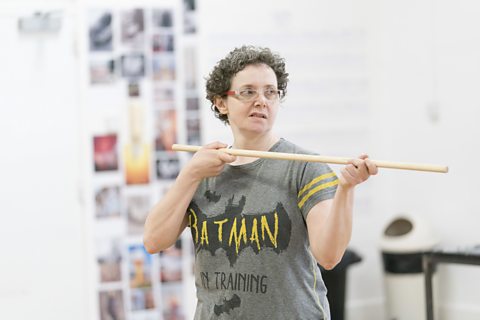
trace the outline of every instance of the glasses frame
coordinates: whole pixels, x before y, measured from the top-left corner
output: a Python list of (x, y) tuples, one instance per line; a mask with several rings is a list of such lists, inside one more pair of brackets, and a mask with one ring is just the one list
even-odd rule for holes
[(273, 89), (276, 90), (278, 94), (278, 98), (276, 99), (270, 99), (265, 96), (264, 91), (266, 90), (248, 89), (248, 90), (256, 91), (257, 93), (255, 96), (249, 99), (245, 100), (240, 94), (240, 92), (247, 89), (243, 89), (241, 90), (229, 90), (225, 92), (226, 97), (227, 96), (232, 96), (236, 98), (241, 101), (248, 102), (250, 102), (258, 98), (261, 92), (266, 99), (267, 101), (271, 101), (275, 102), (276, 101), (280, 101), (284, 96), (284, 90), (278, 89)]

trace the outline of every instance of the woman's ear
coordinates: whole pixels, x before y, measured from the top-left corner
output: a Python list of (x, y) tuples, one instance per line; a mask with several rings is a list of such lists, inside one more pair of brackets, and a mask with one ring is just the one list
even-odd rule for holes
[(215, 100), (215, 105), (217, 109), (218, 109), (221, 114), (228, 114), (228, 109), (225, 102), (225, 101), (226, 100), (219, 96), (216, 96), (214, 102)]

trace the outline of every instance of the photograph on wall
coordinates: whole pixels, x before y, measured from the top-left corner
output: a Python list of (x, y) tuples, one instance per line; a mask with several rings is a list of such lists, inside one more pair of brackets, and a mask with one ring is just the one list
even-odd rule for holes
[(176, 73), (175, 64), (175, 58), (173, 54), (158, 54), (153, 56), (152, 61), (152, 76), (155, 81), (171, 81), (176, 79), (175, 71)]
[(185, 320), (185, 302), (183, 290), (183, 286), (182, 282), (172, 282), (170, 283), (163, 283), (161, 287), (162, 309), (163, 319)]
[(155, 308), (154, 297), (152, 288), (133, 288), (135, 289), (131, 289), (131, 303), (132, 311), (146, 310)]
[[(128, 110), (128, 120), (129, 130), (127, 143), (124, 147), (123, 152), (123, 159), (125, 173), (125, 177), (127, 185), (134, 184), (147, 184), (150, 180), (150, 171), (151, 151), (152, 145), (144, 141), (145, 119), (144, 115), (145, 107), (136, 98), (129, 101)], [(140, 88), (134, 89), (133, 83), (129, 83), (129, 94), (132, 95), (140, 94), (140, 92), (136, 93), (133, 92)]]
[(127, 86), (128, 96), (131, 97), (139, 97), (140, 95), (140, 84), (136, 81), (130, 81)]
[(150, 174), (151, 146), (145, 143), (137, 142), (134, 141), (124, 146), (124, 159), (125, 181), (127, 185), (140, 184), (148, 184), (150, 181)]
[(121, 13), (121, 40), (123, 45), (132, 48), (142, 49), (144, 45), (145, 37), (144, 9), (134, 9), (126, 10)]
[(121, 76), (127, 78), (133, 78), (137, 79), (145, 76), (145, 58), (144, 54), (140, 53), (130, 53), (121, 56), (120, 60)]
[(198, 97), (189, 97), (187, 98), (186, 99), (186, 110), (189, 111), (193, 111), (198, 112), (199, 110), (199, 101)]
[(172, 152), (156, 152), (156, 174), (158, 179), (175, 179), (178, 175), (180, 171), (180, 162), (178, 157), (176, 153)]
[(107, 238), (103, 239), (97, 239), (96, 244), (97, 262), (99, 270), (99, 276), (100, 282), (118, 282), (122, 280), (121, 263), (122, 265), (122, 243), (121, 239), (117, 238)]
[(117, 134), (108, 134), (106, 135), (93, 136), (94, 154), (94, 168), (96, 172), (103, 171), (107, 171), (118, 170), (118, 163), (117, 140)]
[(160, 282), (177, 282), (182, 280), (182, 267), (183, 263), (182, 252), (182, 242), (179, 238), (174, 245), (166, 249), (160, 253)]
[(122, 206), (120, 192), (120, 186), (116, 185), (109, 185), (100, 187), (95, 190), (95, 216), (98, 218), (117, 217), (121, 217)]
[(128, 315), (128, 320), (168, 320), (161, 317), (160, 312), (160, 310), (156, 309), (149, 309), (147, 310), (141, 310), (130, 312), (129, 317)]
[(113, 47), (112, 42), (113, 44), (112, 12), (108, 10), (92, 10), (94, 9), (88, 11), (89, 38), (89, 45), (90, 51), (112, 51)]
[(173, 27), (173, 14), (172, 10), (166, 9), (154, 9), (152, 13), (152, 23), (154, 28), (161, 29), (167, 28), (169, 29)]
[(184, 24), (184, 33), (187, 34), (191, 34), (196, 33), (197, 27), (197, 23), (196, 4), (196, 0), (183, 0), (183, 4)]
[(174, 182), (175, 181), (169, 180), (161, 180), (154, 184), (153, 189), (153, 193), (155, 196), (157, 200), (163, 198), (166, 194), (171, 188)]
[(192, 145), (201, 145), (201, 127), (199, 115), (197, 112), (193, 112), (189, 113), (186, 120), (187, 140), (187, 144)]
[(90, 62), (90, 84), (106, 84), (113, 83), (115, 79), (115, 59), (102, 59), (104, 60), (96, 59), (92, 59)]
[(152, 50), (154, 53), (167, 52), (173, 52), (174, 50), (174, 35), (172, 34), (154, 34), (152, 37)]
[(125, 203), (128, 223), (127, 225), (128, 235), (142, 235), (144, 230), (144, 226), (146, 218), (152, 206), (151, 197), (149, 193), (145, 192), (146, 193), (126, 194), (124, 199)]
[(125, 313), (123, 294), (122, 290), (111, 290), (107, 291), (99, 291), (99, 296), (100, 320), (126, 320)]
[(184, 48), (184, 66), (185, 70), (184, 74), (185, 78), (185, 88), (188, 90), (194, 90), (197, 86), (197, 62), (196, 60), (197, 56), (197, 52), (195, 46), (188, 46)]
[(129, 257), (128, 262), (129, 275), (130, 285), (131, 288), (152, 288), (152, 256), (146, 252), (143, 244), (130, 244), (128, 248)]
[(177, 114), (175, 109), (171, 109), (167, 110), (156, 110), (155, 113), (154, 133), (155, 137), (155, 151), (172, 151), (172, 145), (177, 142), (177, 127), (176, 122)]
[(175, 93), (173, 83), (169, 82), (165, 83), (157, 83), (153, 91), (154, 109), (175, 109), (175, 101), (174, 103)]

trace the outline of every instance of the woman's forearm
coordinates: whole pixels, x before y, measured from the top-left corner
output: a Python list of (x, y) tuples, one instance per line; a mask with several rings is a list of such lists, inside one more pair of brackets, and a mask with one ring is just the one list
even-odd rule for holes
[(347, 188), (339, 186), (326, 216), (320, 224), (315, 226), (317, 230), (313, 230), (313, 240), (311, 244), (311, 248), (314, 255), (320, 264), (326, 269), (331, 269), (340, 261), (350, 241), (352, 232), (352, 214), (353, 208), (354, 188)]
[(201, 180), (193, 178), (187, 171), (182, 170), (174, 183), (170, 189), (160, 202), (151, 210), (147, 217), (144, 232), (144, 243), (146, 250), (150, 253), (155, 253), (165, 249), (173, 245), (187, 224), (186, 211), (191, 200)]

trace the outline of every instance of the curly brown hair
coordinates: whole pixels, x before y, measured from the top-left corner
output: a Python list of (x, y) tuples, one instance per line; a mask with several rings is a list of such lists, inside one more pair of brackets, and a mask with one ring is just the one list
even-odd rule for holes
[(220, 97), (225, 97), (227, 92), (230, 88), (233, 77), (239, 72), (243, 70), (246, 66), (254, 64), (264, 64), (270, 67), (274, 72), (276, 76), (278, 89), (283, 90), (283, 95), (285, 95), (288, 81), (288, 74), (285, 70), (285, 60), (277, 54), (272, 52), (269, 48), (250, 46), (244, 45), (231, 51), (228, 55), (216, 64), (212, 71), (206, 79), (206, 98), (212, 103), (211, 108), (217, 118), (218, 118), (226, 124), (229, 124), (227, 115), (221, 114), (215, 104), (215, 98)]

